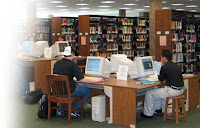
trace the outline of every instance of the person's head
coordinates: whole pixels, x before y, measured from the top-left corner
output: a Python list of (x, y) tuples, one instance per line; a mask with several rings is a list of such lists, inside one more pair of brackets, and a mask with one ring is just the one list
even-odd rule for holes
[(101, 57), (105, 57), (106, 59), (107, 55), (107, 49), (104, 47), (103, 47), (99, 49), (99, 52)]
[(61, 34), (61, 35), (58, 36), (58, 41), (64, 41), (65, 40), (65, 36)]
[(172, 53), (168, 50), (163, 50), (161, 53), (161, 61), (164, 65), (167, 61), (171, 61), (172, 59)]
[(69, 59), (72, 60), (74, 59), (74, 50), (71, 46), (67, 46), (62, 54), (64, 55), (64, 57)]

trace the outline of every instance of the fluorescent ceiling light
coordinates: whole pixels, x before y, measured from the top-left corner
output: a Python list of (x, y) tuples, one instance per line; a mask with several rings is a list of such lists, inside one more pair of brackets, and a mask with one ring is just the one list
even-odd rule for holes
[(144, 9), (136, 9), (134, 10), (141, 11), (146, 10)]
[(142, 6), (148, 8), (151, 6)]
[(103, 5), (98, 7), (106, 8), (110, 7), (112, 7), (107, 5)]
[(185, 7), (189, 8), (195, 8), (199, 6), (196, 5), (190, 5)]
[(141, 1), (139, 0), (134, 0), (137, 1)]
[(78, 8), (84, 10), (90, 9), (87, 7), (81, 7), (83, 8)]
[(178, 4), (170, 4), (174, 6), (180, 6), (185, 4), (180, 4), (176, 3)]
[(90, 5), (85, 3), (84, 3), (80, 3), (75, 5), (83, 6)]
[(128, 3), (123, 5), (131, 6), (136, 5), (138, 4)]
[(64, 8), (68, 6), (59, 5), (55, 7)]
[(115, 3), (115, 1), (101, 1), (101, 3)]
[(121, 7), (123, 8), (118, 8), (120, 9), (127, 10), (125, 9), (129, 9), (131, 8)]
[(99, 9), (99, 11), (106, 11), (110, 9), (108, 9)]
[(166, 1), (162, 1), (162, 3), (168, 3)]
[(185, 9), (174, 9), (178, 11), (183, 11)]
[(161, 9), (170, 9), (170, 7), (164, 7)]
[(56, 4), (59, 3), (63, 3), (63, 1), (51, 1), (50, 3)]
[(191, 10), (188, 12), (197, 12), (197, 10)]
[(40, 10), (46, 9), (47, 8), (36, 8)]
[(85, 13), (89, 11), (87, 11), (79, 11), (79, 13)]

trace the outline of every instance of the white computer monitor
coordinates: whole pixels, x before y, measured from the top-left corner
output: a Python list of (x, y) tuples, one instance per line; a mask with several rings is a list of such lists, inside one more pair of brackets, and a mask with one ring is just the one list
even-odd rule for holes
[(49, 46), (48, 41), (37, 41), (34, 48), (33, 53), (33, 55), (31, 56), (38, 57), (43, 57), (44, 55), (44, 51), (47, 46), (48, 49)]
[(99, 76), (104, 77), (106, 78), (110, 76), (111, 62), (110, 64), (109, 60), (103, 57), (88, 56), (87, 59), (86, 63), (85, 74), (95, 76)]
[(22, 53), (20, 53), (24, 56), (32, 56), (33, 54), (33, 53), (36, 43), (32, 41), (24, 41), (22, 45)]
[(68, 41), (56, 41), (55, 44), (54, 44), (50, 47), (52, 47), (52, 55), (53, 57), (62, 55), (63, 51), (64, 53), (65, 47), (69, 46), (69, 45)]
[(111, 56), (111, 66), (112, 64), (111, 69), (111, 73), (115, 73), (118, 72), (119, 65), (128, 65), (132, 63), (132, 60), (128, 59), (127, 56), (128, 55), (122, 54), (115, 54)]
[(130, 78), (146, 78), (150, 75), (154, 74), (155, 73), (154, 69), (153, 60), (151, 56), (146, 56), (144, 57), (135, 57), (135, 58), (132, 64), (129, 65), (130, 69), (129, 72)]

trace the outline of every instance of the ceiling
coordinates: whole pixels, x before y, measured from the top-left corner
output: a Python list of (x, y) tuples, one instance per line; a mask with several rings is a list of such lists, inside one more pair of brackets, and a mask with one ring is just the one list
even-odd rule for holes
[[(139, 12), (148, 12), (149, 10), (149, 0), (110, 0), (108, 1), (113, 1), (116, 3), (103, 3), (102, 4), (103, 0), (36, 0), (37, 16), (39, 18), (46, 18), (50, 16), (63, 16), (76, 17), (79, 15), (89, 14), (96, 15), (103, 15), (118, 16), (119, 14), (119, 9), (125, 9), (126, 11), (126, 16), (131, 16), (131, 17), (135, 16), (139, 16)], [(163, 5), (163, 9), (174, 9), (172, 10), (178, 9), (182, 11), (185, 11), (200, 12), (200, 0), (164, 0), (162, 1)], [(83, 4), (89, 4), (87, 5), (75, 5), (80, 3)], [(58, 3), (51, 3), (49, 2), (54, 2), (52, 1), (58, 1)], [(171, 4), (182, 4), (180, 5), (173, 5)], [(125, 4), (133, 4), (131, 5), (123, 5)], [(99, 7), (99, 6), (103, 6), (104, 7)]]

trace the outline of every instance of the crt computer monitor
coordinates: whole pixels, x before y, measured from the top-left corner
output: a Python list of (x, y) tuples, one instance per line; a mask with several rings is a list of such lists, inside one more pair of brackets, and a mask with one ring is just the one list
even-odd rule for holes
[(52, 47), (52, 55), (53, 57), (57, 56), (62, 55), (63, 51), (64, 53), (65, 47), (69, 46), (69, 45), (68, 41), (56, 41), (55, 44), (54, 44), (50, 47)]
[(131, 78), (145, 78), (155, 73), (154, 69), (153, 60), (151, 56), (147, 56), (143, 57), (135, 57), (134, 61), (133, 62), (130, 66), (131, 70), (129, 70), (130, 79)]
[(38, 57), (42, 57), (44, 55), (44, 51), (47, 46), (48, 49), (49, 45), (48, 41), (37, 41), (33, 52), (33, 56)]
[(115, 73), (118, 72), (119, 65), (128, 65), (132, 63), (132, 60), (128, 59), (127, 56), (128, 55), (122, 54), (113, 54), (115, 55), (111, 55), (111, 66), (112, 64), (111, 69), (111, 73)]
[(87, 59), (86, 63), (85, 74), (95, 76), (107, 77), (106, 78), (110, 76), (111, 62), (110, 64), (109, 60), (103, 57), (88, 56)]
[(30, 41), (24, 41), (22, 45), (22, 55), (27, 56), (32, 56), (33, 54), (34, 49), (36, 44), (34, 43), (36, 42)]

